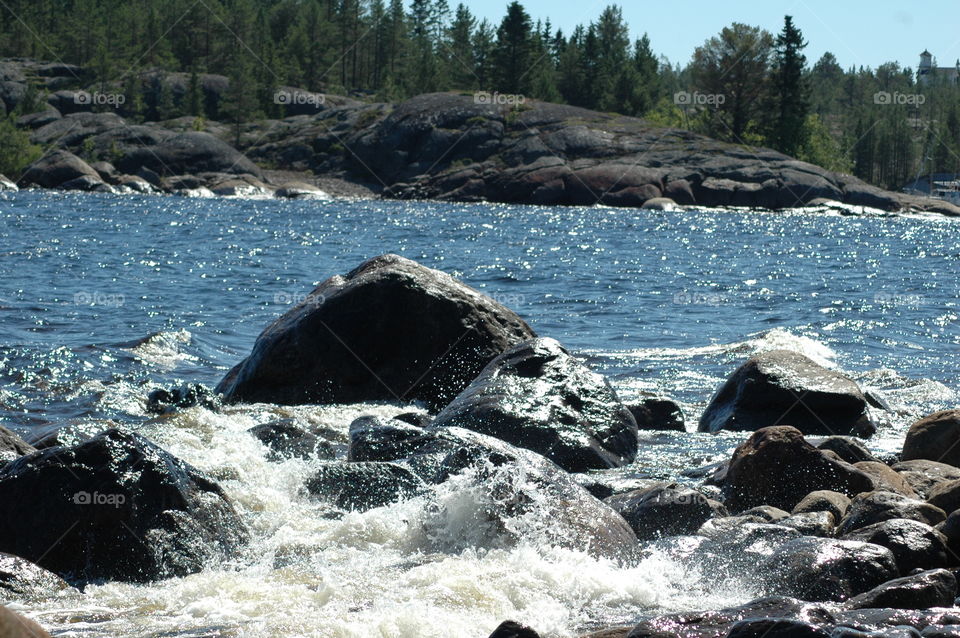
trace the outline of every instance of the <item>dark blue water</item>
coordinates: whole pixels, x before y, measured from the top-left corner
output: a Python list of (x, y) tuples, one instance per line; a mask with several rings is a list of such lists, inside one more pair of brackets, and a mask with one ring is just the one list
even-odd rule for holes
[(382, 201), (308, 202), (141, 197), (25, 192), (0, 198), (0, 420), (19, 426), (70, 419), (129, 417), (122, 405), (108, 399), (115, 384), (138, 387), (188, 380), (211, 384), (248, 351), (259, 331), (317, 283), (380, 253), (395, 252), (455, 275), (519, 311), (540, 334), (555, 337), (610, 375), (626, 396), (643, 388), (679, 396), (695, 412), (735, 364), (757, 348), (790, 347), (831, 362), (864, 382), (895, 394), (922, 385), (908, 400), (918, 412), (949, 402), (960, 383), (957, 361), (960, 342), (960, 222), (938, 217), (848, 217), (810, 213), (762, 214), (727, 211), (662, 212), (600, 208), (559, 208)]

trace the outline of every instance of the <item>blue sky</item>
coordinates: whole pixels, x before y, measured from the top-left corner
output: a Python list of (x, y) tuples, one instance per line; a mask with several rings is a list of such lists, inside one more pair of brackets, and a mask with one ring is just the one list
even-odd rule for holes
[[(648, 32), (655, 52), (666, 56), (673, 62), (688, 63), (695, 47), (734, 21), (760, 26), (774, 32), (781, 28), (784, 14), (793, 15), (809, 43), (805, 54), (812, 65), (825, 51), (832, 51), (844, 68), (861, 65), (875, 67), (884, 62), (894, 61), (916, 69), (920, 52), (927, 48), (934, 54), (940, 66), (952, 66), (960, 56), (960, 0), (931, 0), (914, 4), (902, 1), (878, 0), (867, 2), (856, 0), (797, 0), (775, 1), (749, 0), (624, 0), (619, 3), (635, 37)], [(610, 0), (520, 0), (534, 19), (549, 17), (554, 26), (563, 28), (566, 34), (575, 24), (585, 24), (595, 19)], [(474, 14), (498, 24), (504, 15), (508, 0), (463, 0)], [(454, 8), (460, 0), (448, 0)]]

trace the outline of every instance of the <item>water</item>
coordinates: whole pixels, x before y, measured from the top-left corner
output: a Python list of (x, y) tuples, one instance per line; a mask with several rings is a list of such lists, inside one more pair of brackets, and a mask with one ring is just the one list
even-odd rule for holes
[[(881, 452), (897, 451), (905, 429), (915, 417), (957, 404), (960, 300), (960, 221), (931, 216), (847, 217), (812, 211), (758, 214), (741, 211), (660, 212), (602, 208), (560, 208), (375, 201), (295, 202), (21, 192), (0, 198), (0, 422), (31, 438), (63, 425), (77, 437), (114, 423), (137, 430), (219, 479), (254, 534), (245, 556), (185, 578), (149, 585), (112, 584), (89, 588), (84, 595), (21, 603), (20, 608), (63, 636), (483, 636), (506, 617), (529, 623), (548, 636), (572, 636), (589, 628), (634, 621), (653, 612), (732, 605), (760, 594), (735, 578), (705, 586), (698, 571), (657, 551), (638, 564), (622, 565), (530, 541), (518, 545), (439, 546), (424, 541), (425, 502), (416, 500), (333, 520), (301, 490), (315, 463), (300, 460), (272, 463), (246, 428), (281, 415), (327, 430), (343, 451), (350, 420), (364, 413), (398, 413), (404, 406), (234, 406), (218, 414), (198, 407), (163, 419), (146, 415), (144, 398), (150, 390), (189, 381), (212, 385), (248, 351), (260, 330), (329, 275), (346, 272), (368, 257), (391, 251), (451, 273), (516, 309), (540, 334), (555, 337), (610, 377), (625, 400), (643, 391), (664, 392), (682, 402), (691, 428), (719, 383), (744, 358), (762, 349), (791, 348), (848, 373), (886, 397), (896, 410), (871, 445)], [(670, 477), (726, 457), (743, 435), (647, 434), (637, 464), (618, 473), (623, 477)], [(441, 531), (454, 541), (478, 506), (469, 494), (448, 487), (439, 495), (464, 515)]]

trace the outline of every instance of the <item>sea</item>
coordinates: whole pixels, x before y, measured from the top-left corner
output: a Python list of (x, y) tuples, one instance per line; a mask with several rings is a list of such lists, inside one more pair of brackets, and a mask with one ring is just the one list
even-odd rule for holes
[[(529, 624), (545, 637), (568, 637), (669, 612), (716, 608), (743, 603), (766, 592), (739, 573), (711, 575), (659, 546), (626, 563), (552, 545), (533, 533), (511, 543), (452, 544), (443, 552), (422, 540), (431, 499), (417, 498), (372, 510), (337, 515), (303, 489), (320, 460), (269, 461), (266, 448), (246, 430), (285, 417), (324, 434), (344, 457), (349, 423), (366, 414), (388, 416), (422, 406), (381, 403), (324, 406), (236, 405), (217, 410), (197, 406), (161, 417), (146, 411), (150, 391), (195, 382), (212, 388), (230, 367), (246, 356), (260, 331), (323, 281), (381, 253), (395, 253), (448, 273), (514, 309), (541, 335), (555, 338), (610, 381), (625, 402), (650, 392), (674, 398), (684, 410), (688, 432), (642, 432), (637, 462), (607, 474), (624, 484), (656, 479), (698, 485), (710, 466), (726, 459), (745, 435), (697, 433), (698, 418), (723, 380), (750, 355), (773, 349), (792, 349), (852, 377), (890, 405), (868, 446), (884, 459), (897, 455), (909, 424), (928, 413), (960, 405), (960, 218), (821, 208), (776, 212), (724, 209), (649, 210), (367, 200), (196, 199), (179, 197), (24, 191), (0, 194), (0, 423), (34, 442), (58, 429), (60, 441), (80, 441), (110, 426), (136, 431), (214, 477), (229, 495), (253, 537), (241, 556), (186, 577), (147, 584), (108, 583), (50, 598), (7, 601), (58, 636), (165, 637), (268, 636), (485, 638), (503, 619)], [(432, 497), (451, 505), (446, 534), (460, 536), (482, 505), (475, 493), (445, 483)]]

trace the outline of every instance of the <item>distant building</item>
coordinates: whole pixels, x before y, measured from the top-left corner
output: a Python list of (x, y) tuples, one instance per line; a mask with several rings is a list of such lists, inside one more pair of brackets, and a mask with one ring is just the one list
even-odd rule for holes
[(932, 77), (943, 78), (955, 84), (960, 84), (960, 59), (953, 67), (933, 67), (933, 55), (929, 51), (925, 50), (920, 54), (920, 62), (917, 73), (918, 78), (918, 82), (925, 83), (929, 82)]

